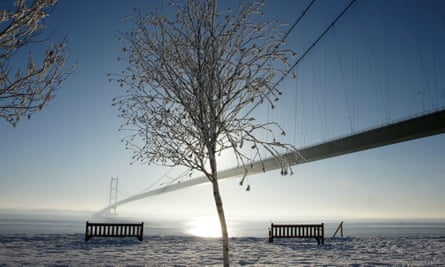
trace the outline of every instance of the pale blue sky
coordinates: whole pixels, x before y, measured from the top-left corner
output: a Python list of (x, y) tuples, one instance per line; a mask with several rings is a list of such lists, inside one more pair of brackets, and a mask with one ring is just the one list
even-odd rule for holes
[[(132, 27), (125, 19), (135, 6), (147, 11), (158, 5), (160, 1), (85, 1), (61, 0), (47, 21), (49, 32), (57, 28), (56, 38), (67, 35), (71, 41), (68, 48), (71, 62), (77, 61), (76, 71), (65, 83), (54, 101), (40, 113), (34, 114), (31, 120), (22, 120), (15, 129), (0, 120), (0, 209), (48, 209), (99, 210), (107, 204), (110, 178), (117, 175), (126, 193), (138, 193), (156, 181), (166, 172), (166, 168), (136, 164), (130, 165), (131, 153), (125, 150), (120, 140), (124, 135), (118, 131), (121, 122), (110, 102), (123, 91), (116, 84), (108, 82), (106, 74), (119, 72), (124, 67), (115, 59), (121, 55), (122, 44), (117, 41), (118, 31), (126, 31)], [(276, 111), (260, 108), (257, 115), (266, 119), (277, 121), (289, 132), (284, 141), (293, 142), (300, 147), (386, 122), (445, 105), (444, 21), (445, 3), (440, 1), (372, 1), (358, 0), (333, 31), (328, 34), (297, 69), (297, 80), (285, 79), (280, 85), (285, 94)], [(222, 183), (223, 199), (228, 217), (275, 219), (279, 217), (296, 218), (445, 218), (445, 164), (445, 135), (432, 137), (333, 158), (294, 167), (295, 175), (282, 177), (277, 171), (250, 177), (251, 191), (245, 192), (236, 179)], [(154, 215), (176, 216), (181, 215), (214, 215), (215, 210), (210, 188), (204, 185), (132, 203), (118, 208), (121, 213), (141, 212)], [(317, 1), (305, 19), (292, 32), (286, 45), (301, 55), (304, 51), (349, 1)], [(275, 1), (269, 1), (265, 10), (266, 16), (293, 23), (309, 1)]]

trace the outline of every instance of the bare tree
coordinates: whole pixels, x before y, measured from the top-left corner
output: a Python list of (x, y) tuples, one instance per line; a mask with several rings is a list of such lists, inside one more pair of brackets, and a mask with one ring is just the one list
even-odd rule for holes
[(34, 112), (42, 110), (50, 100), (54, 98), (54, 93), (73, 70), (73, 67), (65, 68), (65, 64), (67, 59), (67, 55), (64, 50), (67, 40), (62, 40), (61, 42), (51, 43), (47, 49), (38, 58), (42, 58), (41, 64), (37, 64), (30, 52), (27, 57), (25, 67), (19, 67), (20, 53), (26, 46), (35, 45), (48, 40), (38, 39), (45, 27), (42, 21), (47, 16), (50, 9), (56, 4), (57, 0), (35, 0), (28, 4), (26, 0), (15, 0), (7, 10), (0, 10), (0, 117), (5, 119), (14, 126), (16, 125), (23, 116), (30, 118)]
[(280, 48), (284, 35), (282, 23), (262, 19), (262, 2), (246, 2), (233, 9), (217, 10), (216, 0), (191, 0), (184, 2), (171, 2), (169, 6), (173, 9), (172, 18), (164, 14), (164, 6), (148, 14), (143, 14), (139, 11), (129, 18), (134, 21), (135, 29), (122, 35), (125, 57), (117, 59), (125, 62), (126, 68), (122, 73), (111, 78), (127, 89), (125, 94), (113, 101), (119, 107), (120, 115), (126, 122), (121, 128), (132, 132), (124, 139), (128, 149), (134, 150), (134, 160), (171, 166), (181, 165), (202, 172), (211, 183), (222, 232), (224, 266), (229, 264), (229, 244), (227, 226), (218, 181), (217, 155), (224, 151), (231, 151), (239, 165), (247, 172), (251, 163), (262, 159), (260, 155), (267, 151), (281, 163), (283, 173), (287, 173), (288, 165), (280, 155), (283, 149), (296, 151), (293, 146), (280, 143), (275, 137), (268, 141), (257, 138), (259, 132), (264, 131), (271, 135), (277, 132), (284, 134), (283, 130), (274, 122), (259, 123), (248, 112), (258, 103), (267, 103), (273, 107), (281, 93), (275, 85), (277, 74), (284, 74), (288, 59), (294, 52)]

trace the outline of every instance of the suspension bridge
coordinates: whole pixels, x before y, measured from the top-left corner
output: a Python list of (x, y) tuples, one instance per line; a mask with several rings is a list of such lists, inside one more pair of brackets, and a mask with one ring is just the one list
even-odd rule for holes
[[(287, 162), (291, 166), (379, 147), (444, 133), (445, 129), (445, 114), (444, 103), (440, 103), (440, 84), (442, 80), (436, 73), (439, 68), (436, 57), (432, 60), (433, 72), (428, 72), (426, 65), (427, 57), (420, 46), (424, 38), (417, 36), (415, 48), (419, 49), (420, 77), (419, 87), (411, 90), (417, 98), (418, 111), (408, 116), (403, 116), (394, 120), (391, 111), (391, 81), (387, 73), (390, 73), (389, 58), (389, 39), (391, 28), (386, 23), (383, 31), (383, 45), (384, 49), (382, 62), (386, 63), (381, 68), (377, 66), (376, 53), (373, 53), (373, 48), (366, 48), (370, 57), (370, 65), (374, 66), (375, 77), (377, 87), (382, 88), (384, 116), (387, 122), (381, 123), (377, 126), (356, 131), (356, 118), (360, 116), (356, 115), (357, 90), (360, 73), (353, 68), (360, 64), (352, 61), (352, 77), (345, 78), (347, 70), (341, 57), (336, 62), (338, 74), (345, 80), (352, 80), (352, 89), (348, 92), (347, 82), (343, 82), (346, 101), (345, 107), (351, 132), (330, 139), (326, 139), (307, 145), (297, 145), (300, 154), (288, 153), (283, 155)], [(334, 35), (331, 38), (339, 50), (336, 38), (335, 27), (349, 14), (352, 19), (358, 20), (359, 11), (352, 11), (359, 1), (348, 1), (310, 43), (306, 47), (301, 55), (291, 67), (288, 73), (279, 80), (277, 84), (283, 81), (297, 67), (303, 75), (305, 71), (302, 67), (303, 60), (319, 46), (321, 41), (327, 39), (329, 34)], [(121, 200), (117, 201), (117, 181), (112, 182), (109, 205), (101, 210), (97, 214), (116, 212), (117, 207), (130, 202), (208, 182), (207, 177), (201, 176), (180, 181), (127, 197)], [(273, 158), (267, 158), (252, 164), (249, 170), (248, 175), (280, 169), (282, 165)], [(219, 179), (221, 180), (243, 176), (245, 171), (243, 167), (234, 167), (219, 172)], [(286, 38), (292, 32), (317, 3), (313, 0), (303, 10), (287, 33)], [(434, 46), (438, 46), (437, 34), (432, 31), (431, 38)], [(332, 71), (328, 67), (327, 70), (320, 70), (321, 76), (330, 76)], [(425, 109), (425, 99), (427, 95), (431, 98), (429, 108)], [(300, 92), (299, 99), (296, 92), (296, 105), (299, 101), (303, 101), (299, 106), (303, 105), (304, 100), (297, 100), (305, 97)], [(324, 110), (327, 105), (325, 97), (321, 100)], [(386, 7), (385, 17), (388, 17), (390, 8)], [(431, 14), (434, 15), (434, 5), (431, 3)], [(361, 8), (366, 8), (366, 2), (362, 1)], [(412, 75), (405, 75), (406, 80), (412, 79)], [(296, 113), (306, 113), (295, 108)], [(326, 49), (318, 53), (330, 53)], [(408, 5), (407, 12), (413, 12)], [(353, 48), (352, 53), (360, 48)], [(359, 44), (358, 38), (354, 42)], [(352, 95), (348, 101), (348, 94)], [(294, 128), (298, 128), (295, 121)], [(442, 19), (439, 23), (445, 24)], [(359, 29), (351, 29), (355, 32)], [(411, 81), (411, 85), (417, 83)], [(432, 51), (434, 57), (436, 52)], [(373, 40), (368, 40), (371, 44)], [(313, 62), (318, 60), (313, 58)]]

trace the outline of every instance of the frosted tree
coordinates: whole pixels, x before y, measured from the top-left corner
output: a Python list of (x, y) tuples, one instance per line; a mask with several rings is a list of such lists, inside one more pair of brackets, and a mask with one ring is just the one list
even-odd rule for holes
[[(39, 48), (41, 44), (48, 41), (41, 37), (44, 28), (43, 19), (47, 17), (51, 8), (56, 4), (57, 0), (35, 0), (31, 2), (24, 0), (14, 0), (7, 9), (0, 10), (0, 117), (15, 126), (24, 115), (29, 119), (34, 112), (42, 110), (54, 97), (54, 93), (73, 70), (73, 67), (65, 67), (67, 56), (64, 50), (66, 39), (59, 42), (51, 42), (47, 48), (38, 55), (40, 59), (38, 64), (31, 53), (23, 55), (22, 51), (28, 47)], [(1, 7), (9, 6), (2, 2)], [(20, 64), (21, 58), (26, 64)]]
[[(124, 56), (118, 60), (123, 61), (126, 67), (122, 73), (110, 77), (126, 89), (126, 93), (114, 100), (120, 111), (120, 115), (126, 122), (121, 128), (130, 132), (125, 139), (126, 147), (133, 150), (135, 161), (173, 166), (181, 165), (204, 174), (211, 183), (222, 234), (224, 266), (229, 265), (229, 243), (227, 226), (218, 181), (217, 156), (224, 151), (231, 151), (239, 166), (244, 168), (246, 175), (253, 161), (261, 161), (261, 154), (267, 153), (275, 157), (282, 167), (282, 173), (287, 173), (288, 164), (280, 155), (285, 149), (296, 151), (293, 146), (280, 143), (271, 135), (284, 133), (280, 126), (273, 122), (259, 122), (248, 112), (259, 103), (265, 103), (273, 108), (281, 93), (275, 85), (278, 76), (286, 73), (288, 58), (294, 55), (292, 51), (280, 48), (284, 34), (283, 25), (277, 21), (265, 21), (262, 11), (263, 2), (244, 2), (233, 9), (217, 10), (216, 0), (191, 0), (182, 2), (170, 2), (168, 14), (164, 5), (147, 15), (137, 10), (129, 19), (133, 21), (135, 26), (133, 30), (122, 34)], [(262, 131), (267, 132), (270, 140), (259, 140)]]

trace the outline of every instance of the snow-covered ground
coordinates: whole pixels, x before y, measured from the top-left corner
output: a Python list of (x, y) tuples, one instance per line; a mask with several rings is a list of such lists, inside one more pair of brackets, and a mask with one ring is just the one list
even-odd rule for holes
[[(155, 221), (148, 218), (144, 219), (144, 239), (141, 243), (135, 238), (102, 238), (94, 237), (88, 242), (84, 241), (85, 222), (87, 217), (79, 216), (0, 213), (0, 266), (164, 266), (221, 266), (222, 245), (219, 239), (196, 237), (213, 233), (212, 220), (200, 218)], [(345, 238), (330, 238), (339, 224), (339, 221), (325, 222), (325, 245), (318, 246), (315, 239), (276, 239), (273, 244), (268, 243), (267, 232), (270, 222), (234, 220), (229, 222), (230, 232), (234, 237), (230, 239), (230, 259), (232, 266), (372, 266), (380, 265), (415, 266), (445, 266), (445, 221), (433, 221), (344, 221)], [(106, 219), (122, 221), (124, 217)], [(129, 218), (133, 223), (139, 220)], [(290, 222), (302, 222), (296, 219)]]
[[(0, 266), (19, 266), (23, 265), (38, 266), (102, 266), (106, 265), (117, 266), (121, 265), (142, 266), (188, 266), (221, 265), (221, 245), (219, 239), (203, 238), (188, 236), (145, 236), (142, 243), (135, 238), (94, 238), (85, 243), (83, 234), (0, 234)], [(324, 245), (318, 246), (315, 240), (309, 239), (280, 239), (271, 244), (267, 242), (267, 238), (231, 238), (230, 248), (231, 262), (233, 266), (287, 266), (338, 265), (371, 266), (382, 265), (445, 266), (445, 237), (395, 236), (397, 237), (365, 237), (327, 238)]]

